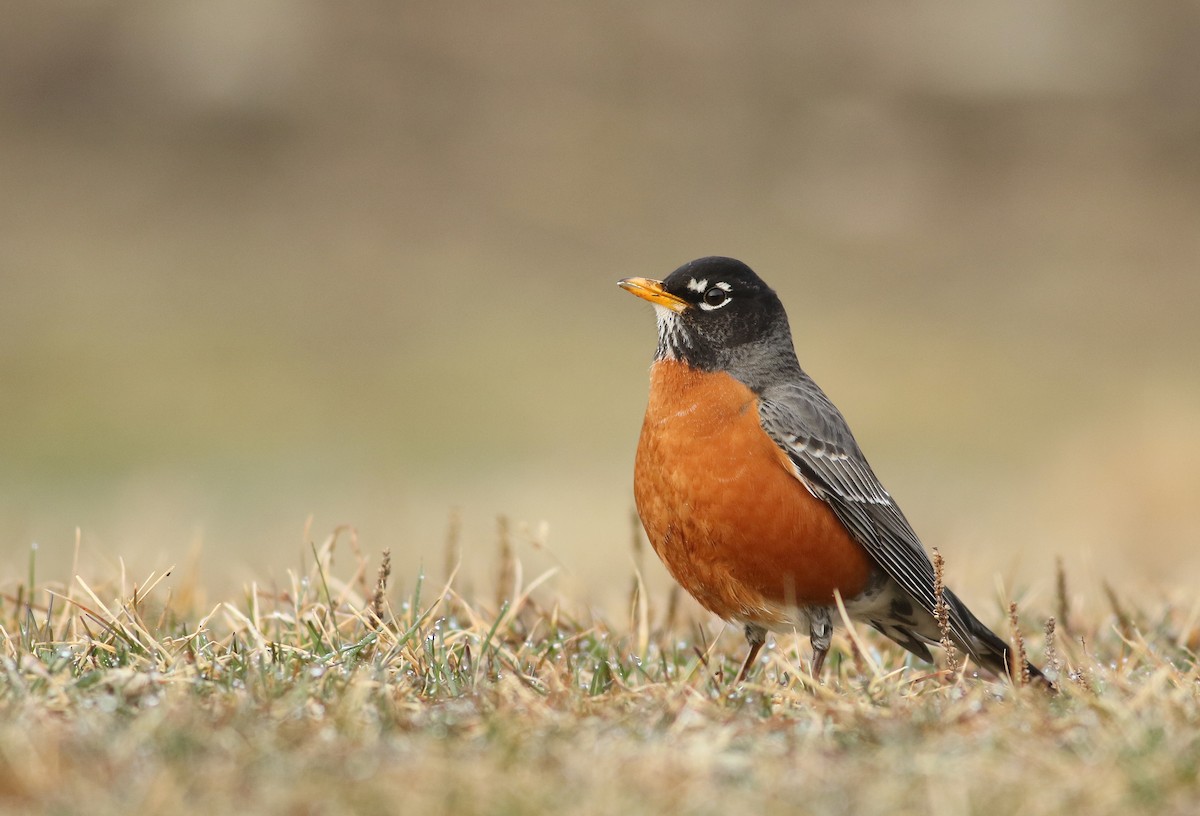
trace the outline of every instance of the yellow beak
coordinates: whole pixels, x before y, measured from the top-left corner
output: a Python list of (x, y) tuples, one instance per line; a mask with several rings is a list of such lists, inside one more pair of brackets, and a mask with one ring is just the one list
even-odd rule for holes
[(663, 286), (661, 281), (638, 277), (632, 277), (618, 281), (618, 285), (623, 289), (653, 304), (664, 307), (678, 313), (685, 311), (690, 305), (687, 301), (666, 291)]

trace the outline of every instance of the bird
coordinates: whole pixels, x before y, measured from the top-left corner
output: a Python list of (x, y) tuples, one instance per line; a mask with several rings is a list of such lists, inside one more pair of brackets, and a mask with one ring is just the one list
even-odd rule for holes
[[(748, 265), (730, 257), (710, 256), (685, 263), (662, 280), (628, 276), (618, 286), (655, 306), (657, 345), (651, 367), (649, 397), (635, 455), (634, 494), (637, 511), (651, 545), (675, 581), (712, 614), (742, 627), (750, 650), (735, 682), (744, 681), (765, 642), (767, 631), (808, 633), (812, 648), (811, 676), (819, 677), (830, 646), (840, 596), (849, 619), (863, 622), (926, 662), (934, 662), (928, 646), (942, 643), (934, 565), (912, 526), (870, 466), (841, 412), (799, 364), (785, 308), (777, 295)], [(948, 587), (940, 592), (950, 639), (979, 665), (998, 675), (1025, 676), (1050, 685), (1036, 666), (1016, 664), (1009, 645), (985, 625)]]

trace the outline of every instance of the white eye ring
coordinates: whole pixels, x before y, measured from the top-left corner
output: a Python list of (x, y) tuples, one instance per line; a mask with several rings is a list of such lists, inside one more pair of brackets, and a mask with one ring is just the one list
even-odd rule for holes
[(729, 293), (732, 287), (728, 283), (722, 282), (716, 282), (712, 288), (705, 292), (699, 305), (702, 310), (711, 311), (721, 308), (730, 302), (731, 298)]

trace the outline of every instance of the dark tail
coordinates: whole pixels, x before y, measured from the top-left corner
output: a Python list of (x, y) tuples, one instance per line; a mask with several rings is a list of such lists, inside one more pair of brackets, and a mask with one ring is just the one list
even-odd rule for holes
[[(975, 662), (994, 673), (1007, 675), (1019, 684), (1022, 667), (1018, 666), (1011, 645), (997, 635), (984, 624), (950, 591), (945, 590), (946, 603), (951, 607), (951, 632), (957, 644), (969, 654)], [(1053, 690), (1055, 685), (1048, 680), (1039, 668), (1026, 661), (1023, 667), (1033, 685), (1041, 685)]]

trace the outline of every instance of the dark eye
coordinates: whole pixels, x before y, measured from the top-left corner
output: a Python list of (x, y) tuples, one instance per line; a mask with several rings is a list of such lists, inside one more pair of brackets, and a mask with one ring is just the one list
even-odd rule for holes
[(717, 307), (723, 305), (729, 296), (725, 290), (718, 287), (712, 287), (703, 296), (704, 303), (711, 307)]

